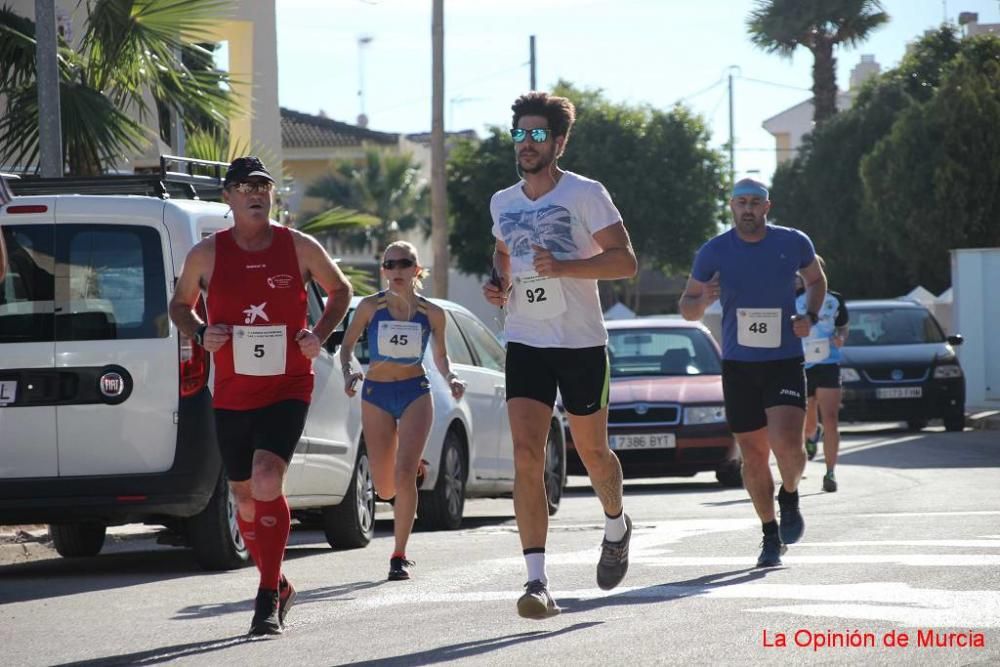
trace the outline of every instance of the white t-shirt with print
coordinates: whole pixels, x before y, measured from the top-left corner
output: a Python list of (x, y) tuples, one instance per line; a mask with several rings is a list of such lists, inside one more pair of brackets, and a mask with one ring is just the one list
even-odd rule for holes
[[(507, 308), (505, 330), (506, 340), (536, 347), (584, 348), (606, 345), (607, 339), (596, 279), (558, 278), (555, 283), (533, 279), (533, 244), (547, 249), (559, 260), (589, 259), (603, 251), (593, 238), (593, 234), (623, 220), (602, 183), (565, 171), (555, 188), (535, 201), (525, 195), (522, 182), (493, 194), (490, 205), (494, 236), (505, 243), (511, 255), (511, 271), (516, 283)], [(541, 296), (548, 300), (544, 303), (535, 301), (540, 289), (528, 289), (533, 285), (543, 285)]]

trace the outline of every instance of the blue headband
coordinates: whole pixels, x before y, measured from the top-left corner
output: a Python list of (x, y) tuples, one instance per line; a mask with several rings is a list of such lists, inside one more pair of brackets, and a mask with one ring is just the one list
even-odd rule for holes
[(744, 179), (737, 182), (734, 186), (732, 194), (733, 197), (742, 196), (757, 196), (764, 200), (768, 200), (769, 193), (766, 187), (761, 183), (752, 179)]

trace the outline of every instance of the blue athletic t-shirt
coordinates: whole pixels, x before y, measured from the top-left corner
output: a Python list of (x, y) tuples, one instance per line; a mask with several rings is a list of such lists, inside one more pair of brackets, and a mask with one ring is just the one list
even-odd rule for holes
[[(741, 239), (734, 228), (727, 231), (706, 242), (697, 252), (691, 274), (696, 281), (708, 282), (716, 272), (720, 273), (723, 337), (723, 358), (727, 360), (758, 362), (803, 357), (802, 341), (793, 332), (791, 318), (796, 312), (795, 275), (801, 269), (810, 265), (815, 259), (815, 250), (809, 237), (799, 230), (767, 224), (765, 237), (757, 242), (747, 242)], [(738, 315), (740, 311), (748, 312), (753, 309), (780, 309), (780, 344), (775, 347), (749, 347), (738, 343)]]
[[(839, 364), (842, 358), (841, 349), (832, 344), (832, 340), (837, 328), (846, 326), (849, 322), (849, 317), (846, 305), (842, 296), (837, 292), (828, 289), (822, 305), (818, 313), (818, 322), (811, 327), (809, 338), (804, 340), (804, 345), (813, 339), (824, 339), (828, 341), (829, 353), (825, 358), (811, 361), (807, 358), (805, 366), (807, 369), (819, 364)], [(806, 294), (804, 290), (797, 295), (796, 302), (797, 312), (803, 315), (806, 311)]]

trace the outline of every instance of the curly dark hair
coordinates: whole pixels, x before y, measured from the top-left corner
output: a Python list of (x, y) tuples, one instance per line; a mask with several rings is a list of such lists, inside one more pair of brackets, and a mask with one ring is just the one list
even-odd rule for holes
[(511, 107), (513, 114), (512, 127), (516, 128), (521, 117), (535, 115), (545, 117), (552, 132), (555, 137), (563, 136), (568, 141), (570, 131), (575, 120), (575, 107), (571, 101), (564, 97), (550, 95), (546, 92), (532, 91), (520, 96)]

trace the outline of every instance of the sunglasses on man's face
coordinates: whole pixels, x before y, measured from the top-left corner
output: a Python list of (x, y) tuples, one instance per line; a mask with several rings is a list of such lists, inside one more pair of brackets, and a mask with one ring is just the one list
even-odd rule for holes
[(399, 259), (387, 259), (383, 261), (382, 266), (385, 270), (404, 269), (412, 268), (415, 264), (414, 260), (407, 258), (403, 258)]
[(521, 128), (515, 128), (511, 130), (511, 135), (515, 143), (523, 143), (529, 135), (534, 143), (543, 143), (548, 140), (551, 133), (550, 128), (536, 128), (528, 130)]
[(261, 192), (270, 193), (273, 189), (274, 184), (269, 181), (258, 181), (260, 182), (242, 181), (231, 186), (233, 190), (237, 191), (243, 194), (248, 194)]

